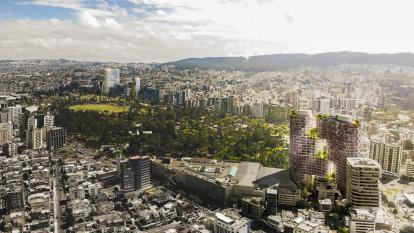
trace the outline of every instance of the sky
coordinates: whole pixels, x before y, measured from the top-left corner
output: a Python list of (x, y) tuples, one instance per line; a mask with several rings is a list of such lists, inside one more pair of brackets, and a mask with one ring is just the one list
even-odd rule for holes
[(413, 8), (414, 0), (0, 0), (0, 59), (54, 59), (61, 58), (77, 60), (129, 62), (167, 62), (192, 57), (231, 56), (245, 56), (281, 53), (315, 53), (341, 51), (353, 51), (373, 53), (385, 53), (414, 52)]

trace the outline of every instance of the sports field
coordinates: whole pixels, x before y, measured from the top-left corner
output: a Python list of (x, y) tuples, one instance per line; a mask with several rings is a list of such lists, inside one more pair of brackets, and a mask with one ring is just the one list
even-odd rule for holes
[(107, 113), (120, 113), (128, 111), (128, 107), (126, 106), (118, 106), (107, 104), (84, 104), (82, 105), (74, 105), (69, 107), (69, 109), (76, 111), (91, 111)]

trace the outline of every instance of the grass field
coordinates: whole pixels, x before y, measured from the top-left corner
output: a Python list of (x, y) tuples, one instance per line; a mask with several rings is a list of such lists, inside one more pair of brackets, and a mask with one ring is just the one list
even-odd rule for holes
[(107, 113), (119, 113), (128, 111), (128, 107), (126, 106), (118, 106), (106, 104), (85, 104), (81, 105), (74, 105), (68, 108), (75, 111), (93, 111)]

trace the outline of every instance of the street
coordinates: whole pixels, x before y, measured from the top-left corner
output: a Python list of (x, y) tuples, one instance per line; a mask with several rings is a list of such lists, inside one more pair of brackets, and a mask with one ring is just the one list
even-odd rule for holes
[(56, 163), (55, 165), (53, 181), (53, 190), (54, 216), (54, 231), (55, 233), (59, 233), (60, 232), (61, 220), (61, 209), (59, 205), (61, 197), (60, 198), (61, 191), (60, 193), (59, 176), (59, 167)]

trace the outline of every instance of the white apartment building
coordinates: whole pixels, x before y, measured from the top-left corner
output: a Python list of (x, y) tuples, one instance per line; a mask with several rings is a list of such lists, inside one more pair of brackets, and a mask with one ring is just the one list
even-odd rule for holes
[(250, 232), (250, 222), (248, 219), (244, 218), (230, 218), (225, 215), (221, 213), (216, 213), (215, 216), (214, 231), (212, 232), (217, 233), (246, 233)]
[(402, 147), (400, 143), (386, 143), (382, 140), (375, 139), (371, 139), (370, 144), (370, 155), (369, 153), (370, 158), (376, 160), (381, 166), (383, 171), (398, 176), (400, 172), (402, 157)]
[(355, 208), (367, 207), (371, 208), (375, 208), (380, 207), (381, 203), (381, 194), (380, 185), (381, 169), (380, 165), (375, 161), (371, 159), (365, 158), (355, 157), (347, 158), (346, 183), (346, 197), (348, 202)]

